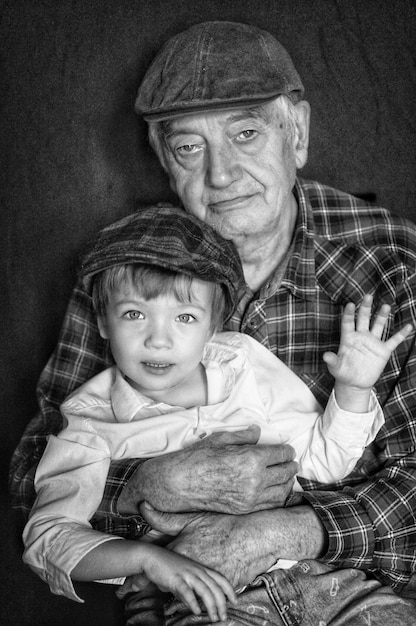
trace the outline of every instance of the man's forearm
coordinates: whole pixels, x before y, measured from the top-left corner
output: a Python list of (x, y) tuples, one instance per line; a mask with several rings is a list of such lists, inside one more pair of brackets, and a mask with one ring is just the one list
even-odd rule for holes
[(273, 547), (275, 560), (280, 558), (293, 560), (316, 559), (322, 556), (326, 552), (327, 538), (326, 531), (311, 505), (303, 505), (261, 512), (253, 514), (253, 525), (258, 529), (257, 534), (265, 539), (268, 544)]
[(151, 525), (157, 529), (168, 534), (177, 535), (169, 545), (169, 548), (222, 573), (236, 586), (247, 584), (260, 574), (268, 569), (280, 558), (295, 560), (320, 558), (326, 551), (326, 533), (313, 508), (306, 504), (298, 506), (266, 510), (244, 515), (230, 515), (207, 513), (183, 514), (162, 514), (142, 508), (142, 512)]

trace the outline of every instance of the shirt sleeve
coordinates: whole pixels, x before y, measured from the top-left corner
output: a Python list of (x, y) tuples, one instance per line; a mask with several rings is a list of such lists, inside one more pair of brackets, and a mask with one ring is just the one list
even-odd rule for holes
[(352, 471), (364, 450), (374, 439), (384, 423), (383, 413), (375, 393), (371, 391), (367, 413), (356, 413), (339, 408), (333, 390), (324, 410), (305, 383), (276, 356), (254, 339), (245, 335), (237, 335), (239, 342), (246, 346), (248, 359), (256, 382), (252, 385), (257, 387), (267, 418), (267, 423), (262, 423), (259, 443), (288, 443), (295, 449), (295, 459), (299, 464), (298, 476), (325, 484), (333, 483), (344, 478)]
[[(9, 483), (13, 507), (20, 510), (26, 519), (35, 500), (34, 478), (37, 466), (45, 448), (48, 435), (55, 435), (64, 427), (59, 407), (69, 394), (87, 380), (113, 363), (108, 344), (100, 337), (90, 299), (79, 283), (74, 289), (67, 309), (56, 348), (43, 371), (38, 382), (37, 393), (39, 411), (29, 423), (12, 457), (9, 476)], [(147, 527), (140, 515), (124, 519), (119, 516), (117, 510), (117, 499), (122, 488), (141, 461), (131, 460), (111, 463), (102, 502), (99, 508), (99, 512), (93, 521), (100, 529), (126, 536), (141, 535)]]
[(344, 478), (352, 471), (367, 445), (371, 443), (384, 423), (383, 413), (374, 392), (371, 392), (369, 405), (367, 413), (354, 413), (341, 409), (337, 404), (334, 392), (332, 392), (323, 415), (319, 415), (309, 429), (290, 439), (288, 443), (294, 447), (299, 467), (298, 474), (302, 477), (323, 483), (333, 483)]
[[(89, 522), (101, 499), (110, 461), (110, 452), (105, 439), (94, 433), (82, 428), (83, 419), (75, 421), (75, 428), (71, 426), (62, 431), (58, 437), (51, 436), (37, 469), (35, 483), (37, 497), (23, 534), (25, 549), (23, 559), (50, 587), (52, 592), (80, 601), (74, 589), (71, 578), (71, 572), (83, 557), (94, 548), (103, 543), (116, 538), (91, 529)], [(124, 581), (118, 579), (111, 582), (119, 583)]]
[[(394, 353), (376, 386), (378, 397), (384, 413), (385, 422), (374, 443), (368, 446), (352, 474), (338, 484), (336, 490), (332, 487), (327, 491), (310, 483), (303, 483), (304, 497), (313, 507), (326, 529), (328, 536), (328, 549), (322, 560), (343, 567), (355, 567), (373, 572), (382, 583), (389, 585), (399, 592), (404, 592), (405, 588), (416, 572), (416, 414), (416, 361), (415, 338), (413, 333)], [(415, 277), (403, 282), (395, 304), (394, 319), (388, 330), (389, 336), (407, 323), (411, 323), (416, 328)]]

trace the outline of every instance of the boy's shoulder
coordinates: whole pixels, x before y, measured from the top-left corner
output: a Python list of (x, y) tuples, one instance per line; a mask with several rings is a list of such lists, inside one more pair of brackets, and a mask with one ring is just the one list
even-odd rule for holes
[(262, 346), (258, 341), (246, 334), (238, 332), (228, 331), (222, 331), (216, 333), (210, 341), (206, 345), (204, 353), (204, 361), (213, 360), (223, 363), (227, 363), (236, 367), (245, 367), (250, 360), (253, 353), (268, 358), (275, 358), (266, 347)]
[(111, 400), (111, 390), (116, 378), (117, 368), (112, 366), (99, 373), (84, 383), (72, 392), (61, 405), (61, 411), (65, 412), (68, 411), (72, 412), (101, 404), (107, 405)]

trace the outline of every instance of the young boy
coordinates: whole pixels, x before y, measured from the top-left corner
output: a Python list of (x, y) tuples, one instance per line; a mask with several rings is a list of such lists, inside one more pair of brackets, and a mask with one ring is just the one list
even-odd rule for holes
[(116, 366), (105, 370), (76, 390), (60, 407), (67, 426), (56, 436), (51, 436), (36, 475), (37, 500), (23, 535), (26, 549), (23, 558), (50, 586), (52, 591), (79, 601), (71, 580), (102, 580), (110, 578), (119, 583), (127, 576), (142, 574), (164, 591), (169, 591), (186, 603), (195, 614), (200, 614), (199, 597), (213, 622), (226, 619), (226, 599), (236, 602), (235, 593), (228, 581), (218, 573), (153, 543), (151, 532), (147, 541), (128, 541), (93, 530), (88, 523), (101, 501), (110, 460), (130, 457), (148, 458), (184, 447), (218, 430), (239, 430), (255, 423), (261, 427), (260, 443), (289, 443), (295, 448), (300, 476), (328, 483), (347, 476), (383, 423), (383, 414), (372, 389), (393, 351), (413, 330), (408, 325), (384, 343), (381, 338), (390, 307), (383, 305), (370, 330), (372, 297), (365, 296), (355, 323), (353, 304), (348, 304), (343, 313), (339, 354), (328, 353), (323, 356), (335, 380), (334, 391), (324, 412), (306, 385), (274, 355), (246, 334), (217, 332), (231, 316), (244, 291), (245, 284), (239, 257), (232, 243), (221, 238), (215, 231), (177, 207), (161, 206), (143, 209), (101, 232), (82, 261), (81, 271), (86, 288), (92, 293), (100, 334), (109, 341)]

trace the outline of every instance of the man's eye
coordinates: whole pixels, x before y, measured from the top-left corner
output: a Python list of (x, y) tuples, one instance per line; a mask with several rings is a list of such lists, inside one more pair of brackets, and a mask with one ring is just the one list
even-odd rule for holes
[(135, 320), (144, 319), (144, 314), (137, 310), (132, 310), (125, 313), (124, 316), (125, 317), (130, 320)]
[(185, 145), (178, 146), (177, 151), (181, 156), (185, 156), (195, 154), (201, 150), (203, 148), (199, 145), (195, 144), (185, 144)]
[(191, 323), (195, 321), (195, 317), (190, 314), (185, 314), (187, 313), (178, 315), (177, 320), (182, 323), (187, 324)]
[(257, 132), (257, 131), (252, 129), (248, 129), (243, 131), (237, 135), (237, 141), (243, 142), (246, 141), (250, 140), (256, 137), (258, 133)]

